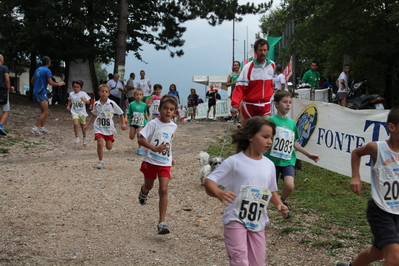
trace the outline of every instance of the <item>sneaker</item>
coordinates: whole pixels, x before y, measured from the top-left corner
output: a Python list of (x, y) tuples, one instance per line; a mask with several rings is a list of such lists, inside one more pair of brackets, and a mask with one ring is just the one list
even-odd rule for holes
[(87, 137), (83, 137), (83, 145), (87, 145)]
[(287, 204), (286, 200), (284, 200), (280, 197), (281, 200), (284, 205), (288, 207), (288, 202)]
[(291, 217), (291, 212), (290, 210), (288, 214), (285, 218), (286, 219), (290, 219)]
[(143, 154), (144, 156), (144, 153), (142, 149), (143, 148), (138, 148), (138, 150), (137, 154), (142, 156)]
[(334, 264), (336, 266), (348, 266), (351, 264), (347, 263), (340, 261), (335, 261)]
[(149, 191), (147, 194), (144, 194), (142, 191), (142, 186), (140, 189), (139, 197), (138, 195), (139, 202), (141, 205), (145, 205), (148, 198)]
[(7, 133), (1, 126), (0, 131), (0, 135), (7, 136)]
[(39, 129), (40, 128), (35, 127), (37, 128), (32, 128), (31, 131), (31, 133), (35, 134), (37, 136), (43, 135), (42, 134)]
[(42, 127), (39, 129), (42, 134), (50, 134), (50, 131), (45, 128), (46, 127)]
[(160, 222), (162, 223), (159, 223), (157, 227), (158, 227), (158, 234), (166, 234), (170, 233), (170, 230), (168, 226), (165, 222)]
[(99, 161), (96, 167), (98, 169), (103, 169), (104, 167), (104, 162), (103, 161)]
[(80, 143), (80, 138), (78, 137), (76, 137), (74, 143), (76, 144)]

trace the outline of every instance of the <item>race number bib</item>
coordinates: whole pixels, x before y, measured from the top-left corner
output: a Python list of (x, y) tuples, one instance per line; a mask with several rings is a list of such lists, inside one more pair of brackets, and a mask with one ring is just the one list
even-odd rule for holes
[(153, 100), (153, 105), (152, 103), (153, 109), (153, 113), (159, 113), (159, 110), (160, 100)]
[(131, 125), (140, 126), (140, 127), (144, 126), (144, 115), (143, 113), (135, 112), (133, 114), (132, 122), (131, 120)]
[(379, 194), (387, 211), (391, 212), (399, 213), (399, 165), (384, 165), (374, 169), (374, 170), (379, 178), (379, 182), (378, 186)]
[(236, 213), (238, 218), (248, 230), (253, 231), (261, 231), (260, 224), (261, 218), (265, 212), (269, 203), (271, 196), (271, 192), (267, 189), (262, 187), (250, 186), (241, 186), (240, 191), (237, 209)]
[(100, 112), (98, 116), (97, 117), (97, 123), (100, 129), (106, 130), (110, 130), (111, 126), (112, 113), (110, 112)]
[(276, 127), (276, 134), (273, 139), (273, 142), (270, 154), (271, 156), (287, 160), (291, 159), (292, 152), (294, 145), (294, 136), (295, 136), (294, 132), (288, 129), (281, 127)]
[(149, 157), (161, 163), (168, 163), (171, 159), (170, 152), (172, 147), (171, 143), (173, 135), (172, 133), (168, 132), (162, 130), (162, 128), (157, 128), (159, 129), (156, 129), (150, 143), (153, 145), (158, 146), (164, 144), (169, 145), (169, 150), (168, 150), (164, 152), (154, 152), (150, 150), (148, 154)]
[(74, 102), (73, 100), (72, 107), (72, 108), (75, 112), (79, 112), (83, 110), (84, 106), (83, 100), (82, 102), (80, 99), (81, 98), (76, 98)]

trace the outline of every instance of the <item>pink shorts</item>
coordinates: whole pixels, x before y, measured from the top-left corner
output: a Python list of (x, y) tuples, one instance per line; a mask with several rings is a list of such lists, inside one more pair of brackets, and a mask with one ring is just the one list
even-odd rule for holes
[(95, 140), (100, 139), (98, 138), (102, 138), (106, 141), (110, 141), (114, 142), (114, 136), (112, 135), (104, 135), (100, 133), (96, 133), (95, 136)]
[(240, 222), (236, 221), (232, 221), (225, 225), (224, 226), (224, 239), (228, 256), (230, 262), (230, 266), (255, 265), (260, 266), (265, 265), (266, 257), (266, 249), (265, 234), (264, 230), (259, 231), (255, 232), (247, 230)]
[(146, 162), (143, 161), (141, 165), (140, 171), (144, 174), (145, 178), (149, 179), (154, 180), (158, 177), (164, 177), (171, 178), (171, 166), (160, 166), (156, 165)]
[(244, 118), (248, 119), (257, 116), (270, 116), (271, 114), (271, 105), (272, 104), (268, 103), (263, 106), (258, 106), (248, 103), (242, 102), (242, 107), (241, 112)]

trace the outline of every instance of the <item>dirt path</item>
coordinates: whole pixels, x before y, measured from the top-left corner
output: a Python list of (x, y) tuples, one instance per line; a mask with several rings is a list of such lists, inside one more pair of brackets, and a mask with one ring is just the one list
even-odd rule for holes
[[(208, 197), (200, 185), (198, 153), (224, 136), (229, 123), (181, 123), (175, 136), (173, 150), (177, 163), (173, 170), (173, 178), (170, 183), (167, 219), (173, 233), (160, 236), (156, 232), (158, 216), (158, 205), (157, 186), (151, 191), (147, 206), (138, 205), (137, 193), (143, 181), (139, 167), (141, 158), (136, 153), (137, 143), (129, 140), (127, 131), (118, 130), (113, 150), (105, 152), (105, 169), (99, 171), (93, 167), (97, 164), (96, 145), (93, 140), (85, 147), (73, 144), (73, 132), (69, 114), (63, 106), (51, 106), (48, 128), (52, 131), (51, 135), (36, 137), (28, 132), (38, 115), (39, 109), (22, 97), (15, 96), (11, 99), (12, 111), (6, 128), (12, 130), (9, 136), (0, 140), (21, 139), (18, 143), (10, 148), (10, 153), (0, 155), (1, 178), (0, 183), (0, 265), (228, 265), (223, 239), (221, 217), (224, 208), (218, 200)], [(317, 221), (317, 216), (301, 215), (288, 221), (272, 213), (271, 223), (267, 226), (268, 265), (331, 265), (336, 258), (328, 255), (325, 249), (313, 248), (300, 242), (307, 237), (300, 232), (286, 234), (281, 232), (282, 228), (290, 225)]]

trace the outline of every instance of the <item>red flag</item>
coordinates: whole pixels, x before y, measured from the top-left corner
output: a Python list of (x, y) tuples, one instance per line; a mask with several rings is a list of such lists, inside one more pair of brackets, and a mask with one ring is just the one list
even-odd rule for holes
[(283, 74), (285, 77), (287, 83), (288, 81), (292, 75), (292, 56), (290, 57), (290, 61), (289, 63), (285, 68), (283, 72)]

